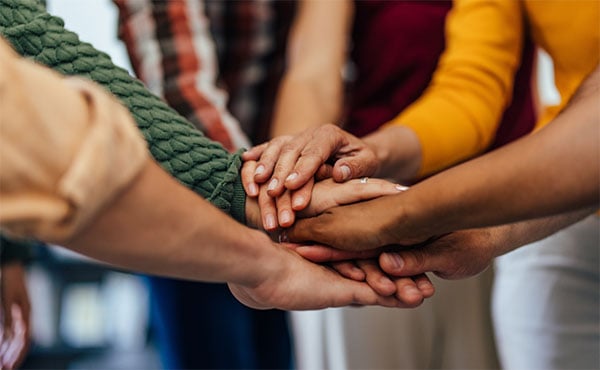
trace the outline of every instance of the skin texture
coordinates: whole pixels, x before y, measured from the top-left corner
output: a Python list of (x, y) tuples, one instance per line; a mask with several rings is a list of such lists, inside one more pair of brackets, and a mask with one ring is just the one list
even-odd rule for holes
[(535, 133), (488, 154), (450, 169), (419, 183), (401, 194), (331, 209), (316, 218), (301, 220), (288, 230), (289, 241), (312, 241), (347, 250), (365, 250), (393, 244), (409, 245), (421, 242), (433, 236), (445, 234), (456, 230), (490, 226), (549, 216), (590, 207), (597, 207), (599, 202), (600, 175), (599, 134), (600, 114), (597, 103), (600, 92), (600, 70), (596, 70), (587, 80), (567, 108), (549, 125)]
[[(345, 278), (330, 269), (307, 261), (284, 246), (273, 242), (263, 233), (242, 226), (178, 183), (152, 161), (150, 161), (134, 182), (121, 194), (86, 228), (73, 238), (56, 242), (79, 252), (109, 263), (142, 272), (195, 280), (229, 282), (233, 292), (241, 302), (255, 308), (309, 309), (356, 304), (366, 305), (375, 304), (394, 307), (414, 307), (420, 304), (426, 296), (433, 294), (433, 289), (420, 291), (412, 277), (394, 280), (396, 295), (385, 296), (378, 294), (365, 283)], [(169, 201), (161, 201), (161, 194), (170, 193)], [(152, 253), (148, 253), (148, 246), (152, 246)], [(323, 287), (315, 291), (314, 286)], [(170, 214), (166, 220), (164, 214)]]
[[(511, 251), (519, 247), (547, 237), (555, 232), (576, 222), (593, 213), (595, 209), (591, 208), (554, 216), (498, 226), (457, 231), (420, 245), (403, 247), (396, 246), (356, 252), (321, 246), (293, 246), (296, 252), (309, 260), (317, 262), (360, 260), (366, 259), (377, 260), (382, 271), (391, 276), (409, 276), (432, 271), (443, 279), (461, 279), (479, 274), (491, 265), (494, 258)], [(345, 264), (339, 264), (335, 267), (342, 275), (353, 277), (350, 273), (352, 261)], [(381, 271), (371, 272), (370, 280), (376, 280), (382, 275)]]
[(0, 286), (0, 299), (1, 297), (0, 317), (2, 325), (2, 332), (0, 338), (0, 367), (3, 369), (10, 369), (17, 368), (23, 360), (29, 347), (31, 322), (30, 321), (30, 303), (26, 287), (25, 271), (23, 265), (19, 262), (12, 262), (1, 266)]

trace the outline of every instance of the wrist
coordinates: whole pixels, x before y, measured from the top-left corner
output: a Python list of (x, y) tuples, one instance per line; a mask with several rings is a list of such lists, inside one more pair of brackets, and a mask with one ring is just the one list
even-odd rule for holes
[(248, 230), (248, 233), (242, 238), (244, 241), (244, 260), (232, 265), (232, 273), (230, 277), (227, 281), (232, 283), (254, 288), (279, 275), (284, 266), (282, 266), (280, 255), (282, 251), (270, 240), (269, 236), (261, 232), (254, 230)]
[(403, 183), (414, 181), (420, 169), (422, 156), (420, 142), (415, 132), (407, 127), (399, 125), (388, 125), (363, 138), (363, 141), (372, 149), (376, 156), (379, 164), (379, 169), (375, 176), (383, 178), (390, 178)]

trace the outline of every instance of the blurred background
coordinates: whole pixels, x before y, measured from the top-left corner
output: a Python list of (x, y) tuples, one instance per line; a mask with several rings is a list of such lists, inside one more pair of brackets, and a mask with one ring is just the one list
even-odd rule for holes
[[(149, 308), (147, 287), (139, 276), (112, 269), (58, 247), (40, 247), (36, 252), (36, 257), (29, 267), (29, 285), (32, 303), (33, 341), (31, 350), (23, 368), (32, 369), (160, 369), (160, 363), (157, 352), (152, 340), (152, 329), (149, 325)], [(63, 18), (67, 28), (77, 32), (83, 41), (91, 42), (95, 47), (108, 53), (116, 64), (132, 72), (125, 49), (117, 37), (117, 10), (110, 0), (46, 0), (48, 11)], [(335, 327), (341, 324), (335, 310), (326, 310), (317, 314), (302, 327), (295, 326), (297, 342), (296, 350), (304, 354), (298, 368), (315, 369), (320, 368), (323, 348), (328, 348), (330, 368), (344, 368), (343, 349), (343, 337), (324, 338), (313, 334), (319, 332), (322, 325), (331, 326), (327, 333), (341, 333)], [(558, 102), (558, 95), (552, 81), (552, 63), (546, 55), (539, 54), (537, 77), (541, 103), (552, 104)]]
[[(28, 270), (28, 281), (32, 306), (33, 341), (31, 350), (22, 368), (41, 369), (160, 369), (159, 358), (152, 343), (149, 323), (148, 290), (141, 277), (112, 269), (59, 247), (40, 247), (35, 252), (35, 257)], [(108, 53), (116, 64), (130, 71), (131, 69), (125, 49), (117, 37), (117, 10), (110, 0), (47, 0), (46, 4), (50, 12), (63, 18), (68, 28), (78, 33), (83, 40)]]

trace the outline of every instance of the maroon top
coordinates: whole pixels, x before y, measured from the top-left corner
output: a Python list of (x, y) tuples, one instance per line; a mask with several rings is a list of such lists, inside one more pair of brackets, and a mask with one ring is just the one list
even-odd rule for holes
[[(414, 1), (398, 0), (392, 1), (380, 0), (360, 1), (355, 1), (356, 11), (353, 33), (353, 49), (351, 53), (357, 72), (356, 79), (351, 85), (348, 103), (348, 112), (345, 128), (358, 136), (368, 134), (395, 117), (408, 106), (418, 99), (427, 87), (436, 68), (438, 59), (445, 47), (445, 18), (452, 5), (452, 1)], [(525, 41), (521, 67), (516, 75), (512, 103), (505, 113), (491, 148), (505, 144), (533, 130), (536, 118), (531, 81), (534, 47), (528, 35)]]

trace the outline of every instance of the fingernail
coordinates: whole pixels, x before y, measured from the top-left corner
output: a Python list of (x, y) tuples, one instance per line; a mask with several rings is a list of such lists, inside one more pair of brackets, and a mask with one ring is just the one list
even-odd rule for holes
[(386, 257), (391, 266), (396, 270), (400, 270), (404, 265), (404, 261), (403, 260), (398, 254), (394, 253), (385, 253)]
[(274, 178), (274, 179), (271, 180), (267, 188), (267, 190), (274, 190), (277, 186), (278, 184), (278, 180)]
[(292, 181), (298, 177), (298, 175), (295, 171), (294, 173), (290, 174), (286, 179), (285, 181), (287, 182), (288, 181)]
[(431, 286), (431, 284), (427, 282), (422, 281), (418, 283), (417, 282), (417, 287), (421, 290), (429, 289)]
[(349, 166), (345, 165), (342, 165), (340, 168), (340, 169), (342, 173), (342, 178), (344, 181), (349, 179), (351, 175), (351, 172)]
[(254, 196), (258, 195), (258, 188), (256, 184), (253, 183), (249, 185), (249, 194), (250, 196)]
[(269, 214), (270, 215), (267, 215), (265, 219), (266, 227), (267, 229), (272, 230), (276, 228), (276, 223), (275, 218), (274, 216)]
[(394, 187), (399, 191), (405, 191), (409, 189), (409, 187), (398, 184)]
[(280, 218), (281, 224), (286, 224), (290, 222), (291, 222), (291, 213), (288, 211), (286, 210), (281, 212)]
[(264, 173), (265, 171), (265, 167), (263, 165), (259, 165), (255, 170), (255, 175), (260, 175)]
[(415, 286), (409, 285), (410, 286), (405, 286), (403, 290), (405, 291), (403, 292), (409, 295), (415, 295), (419, 294), (420, 296), (420, 292)]
[(304, 197), (302, 196), (298, 196), (294, 198), (292, 205), (294, 207), (301, 207), (303, 205), (304, 201)]
[(388, 278), (384, 276), (383, 276), (379, 278), (379, 282), (386, 284), (393, 284), (393, 282)]

